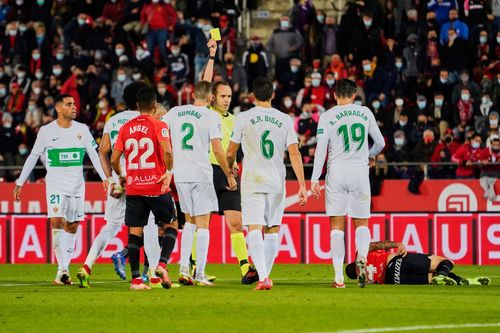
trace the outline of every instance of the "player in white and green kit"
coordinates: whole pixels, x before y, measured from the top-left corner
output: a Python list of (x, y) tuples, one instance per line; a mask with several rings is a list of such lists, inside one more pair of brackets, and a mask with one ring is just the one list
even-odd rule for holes
[[(370, 216), (370, 201), (369, 167), (374, 165), (375, 156), (383, 149), (385, 143), (372, 112), (366, 107), (353, 104), (356, 93), (356, 84), (346, 78), (337, 82), (336, 91), (334, 95), (338, 105), (332, 108), (321, 115), (318, 126), (317, 135), (318, 140), (312, 178), (312, 192), (315, 198), (319, 198), (320, 190), (319, 180), (327, 154), (328, 158), (326, 181), (326, 212), (331, 222), (331, 250), (335, 276), (333, 287), (344, 288), (343, 267), (345, 252), (344, 238), (345, 224), (345, 214), (354, 219), (355, 230), (355, 242), (358, 255), (356, 262), (359, 272), (359, 286), (364, 287), (366, 280), (366, 262), (370, 241), (370, 232), (368, 228), (368, 220)], [(369, 149), (368, 134), (374, 141), (373, 146)]]
[(14, 194), (15, 201), (20, 199), (21, 189), (37, 162), (39, 158), (43, 156), (47, 173), (45, 178), (46, 184), (47, 212), (52, 228), (52, 246), (58, 265), (58, 270), (54, 284), (71, 284), (71, 279), (69, 273), (69, 265), (73, 254), (79, 222), (84, 220), (84, 208), (85, 186), (83, 174), (83, 163), (85, 154), (87, 154), (103, 182), (104, 190), (108, 189), (108, 181), (103, 170), (96, 151), (97, 145), (87, 126), (74, 120), (76, 116), (76, 109), (74, 99), (71, 95), (60, 95), (55, 102), (55, 108), (58, 115), (57, 120), (41, 127), (33, 148), (16, 183)]

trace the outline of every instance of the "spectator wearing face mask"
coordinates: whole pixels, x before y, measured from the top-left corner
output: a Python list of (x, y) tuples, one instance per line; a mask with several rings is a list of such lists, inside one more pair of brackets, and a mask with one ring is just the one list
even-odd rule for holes
[(487, 147), (490, 147), (491, 143), (491, 137), (496, 136), (500, 136), (500, 134), (499, 113), (495, 111), (491, 111), (488, 117), (488, 127), (487, 134), (488, 138), (486, 144)]
[[(17, 166), (23, 166), (29, 154), (29, 150), (27, 145), (23, 143), (22, 143), (18, 145), (18, 150), (16, 153), (14, 157), (14, 165)], [(17, 179), (21, 173), (21, 169), (15, 169), (17, 170), (12, 170), (11, 175), (12, 179)], [(34, 181), (34, 179), (33, 172), (28, 179), (30, 181)]]
[(382, 48), (381, 37), (381, 31), (377, 24), (375, 24), (373, 18), (373, 14), (369, 12), (362, 13), (362, 24), (357, 26), (359, 27), (354, 34), (353, 38), (354, 42), (354, 51), (355, 61), (359, 62), (364, 59), (371, 59), (379, 54), (380, 54)]
[(375, 99), (371, 101), (370, 109), (371, 109), (374, 116), (381, 131), (384, 136), (388, 135), (390, 130), (390, 116), (389, 114), (379, 99)]
[(156, 91), (157, 89), (157, 97), (158, 103), (163, 104), (168, 110), (172, 107), (177, 105), (177, 92), (173, 86), (166, 83), (162, 81), (161, 81), (157, 83)]
[(92, 134), (97, 137), (101, 136), (104, 128), (104, 125), (109, 118), (116, 113), (116, 112), (110, 104), (107, 98), (104, 96), (99, 99), (99, 100), (95, 108), (95, 113), (94, 118), (92, 122), (91, 129)]
[(432, 0), (427, 2), (427, 10), (435, 12), (435, 16), (437, 21), (440, 25), (445, 24), (449, 19), (449, 14), (450, 10), (454, 9), (454, 10), (458, 9), (458, 3), (454, 0)]
[(15, 66), (19, 64), (24, 64), (27, 62), (29, 55), (29, 48), (28, 41), (26, 37), (21, 35), (19, 31), (19, 26), (17, 22), (10, 22), (5, 29), (5, 37), (3, 38), (2, 51), (1, 49), (3, 60), (5, 64), (11, 64), (11, 66)]
[(412, 125), (409, 121), (408, 114), (404, 111), (399, 115), (398, 122), (391, 127), (391, 129), (390, 133), (394, 133), (398, 131), (399, 130), (404, 132), (405, 134), (405, 138), (410, 138), (411, 136), (412, 129)]
[[(460, 71), (465, 69), (469, 67), (471, 61), (470, 49), (465, 39), (458, 37), (456, 28), (451, 27), (446, 31), (448, 37), (446, 43), (443, 44), (439, 50), (440, 64), (445, 68), (449, 69), (450, 73), (452, 71), (454, 76)], [(443, 35), (443, 29), (441, 33)]]
[(461, 122), (470, 123), (472, 119), (474, 112), (474, 106), (469, 89), (465, 88), (464, 87), (461, 91), (461, 96), (459, 101), (457, 102), (456, 107)]
[[(2, 117), (2, 126), (0, 129), (0, 166), (14, 166), (14, 157), (17, 151), (20, 141), (16, 134), (15, 129), (13, 122), (13, 117), (8, 113), (4, 113)], [(0, 167), (0, 177), (9, 181), (10, 180), (10, 172), (6, 170), (2, 170)]]
[(289, 65), (290, 59), (299, 56), (300, 51), (304, 44), (304, 41), (299, 31), (290, 24), (290, 18), (285, 15), (280, 19), (280, 27), (274, 30), (268, 41), (267, 48), (274, 54), (276, 59), (275, 68), (275, 73), (284, 73)]
[(396, 96), (394, 102), (394, 104), (388, 109), (393, 109), (390, 113), (390, 125), (398, 124), (399, 120), (400, 122), (400, 117), (403, 112), (405, 113), (404, 115), (407, 120), (408, 116), (408, 114), (409, 113), (405, 112), (406, 108), (405, 102), (402, 96)]
[(325, 101), (326, 97), (327, 90), (321, 83), (321, 74), (316, 72), (305, 78), (304, 83), (304, 87), (299, 92), (296, 99), (296, 103), (297, 107), (301, 108), (305, 104), (311, 104), (324, 110)]
[(6, 105), (7, 97), (9, 96), (7, 88), (7, 85), (4, 83), (0, 83), (0, 114), (4, 112), (6, 112)]
[(328, 110), (329, 109), (337, 104), (334, 95), (336, 87), (336, 81), (335, 76), (333, 72), (327, 71), (325, 75), (324, 86), (326, 88), (325, 103), (324, 107)]
[(170, 49), (171, 53), (167, 59), (167, 70), (171, 83), (178, 91), (185, 82), (187, 78), (190, 73), (189, 60), (186, 54), (181, 52), (181, 48), (177, 40), (172, 41)]
[(444, 94), (439, 91), (436, 91), (432, 102), (428, 110), (429, 120), (431, 120), (437, 125), (441, 128), (445, 127), (447, 128), (454, 127), (458, 121), (458, 115), (456, 118), (454, 115), (448, 104), (445, 100)]
[(444, 102), (447, 104), (451, 104), (451, 97), (454, 86), (449, 75), (449, 71), (445, 68), (441, 68), (438, 75), (433, 78), (431, 87), (434, 92), (441, 92), (444, 98)]
[(429, 115), (429, 104), (425, 95), (421, 94), (419, 94), (418, 96), (417, 94), (416, 104), (414, 109), (412, 113), (416, 115), (421, 114)]
[(29, 77), (27, 73), (26, 68), (24, 65), (17, 65), (15, 71), (15, 76), (13, 76), (10, 82), (11, 84), (13, 83), (17, 83), (20, 89), (24, 95), (28, 94), (29, 91), (31, 86), (31, 81), (32, 81)]
[[(456, 152), (461, 145), (455, 141), (451, 130), (448, 130), (442, 139), (436, 147), (432, 156), (430, 160), (434, 163), (451, 162), (451, 158)], [(456, 166), (450, 165), (445, 166), (433, 166), (433, 172), (434, 178), (441, 179), (450, 179), (455, 178), (456, 172)]]
[(220, 43), (222, 51), (220, 54), (223, 56), (227, 53), (236, 53), (236, 39), (237, 33), (234, 28), (230, 26), (229, 19), (227, 15), (221, 15), (219, 18), (219, 26), (221, 35), (221, 39)]
[(472, 137), (471, 141), (463, 144), (455, 153), (452, 157), (452, 161), (458, 163), (458, 165), (456, 173), (456, 177), (460, 179), (469, 178), (475, 178), (478, 171), (479, 170), (477, 164), (480, 160), (480, 155), (482, 151), (481, 147), (482, 141), (481, 136), (476, 132)]
[(388, 96), (390, 92), (390, 82), (387, 73), (384, 69), (368, 59), (363, 59), (362, 63), (363, 69), (362, 79), (363, 83), (363, 88), (366, 95), (366, 99), (369, 101), (380, 96), (382, 94)]
[[(242, 60), (242, 65), (246, 72), (247, 80), (247, 86), (250, 87), (254, 80), (258, 77), (263, 76), (267, 76), (268, 71), (270, 67), (269, 60), (265, 49), (261, 41), (260, 37), (253, 35), (250, 40), (250, 44), (246, 51), (243, 53)], [(297, 71), (300, 67), (300, 64), (297, 68)], [(302, 82), (303, 79), (298, 82)]]
[(432, 29), (428, 31), (426, 40), (423, 44), (422, 49), (418, 56), (417, 62), (417, 66), (420, 72), (430, 72), (433, 76), (438, 73), (441, 67), (441, 62), (439, 56), (439, 50), (440, 48), (437, 36), (437, 30)]
[(230, 84), (233, 92), (233, 101), (238, 100), (239, 93), (248, 91), (246, 72), (241, 65), (235, 62), (234, 54), (230, 53), (226, 53), (224, 56), (224, 63), (221, 65), (216, 65), (215, 72), (221, 75), (222, 79)]
[(82, 11), (77, 17), (72, 19), (64, 28), (63, 34), (64, 50), (68, 50), (71, 55), (80, 57), (82, 51), (88, 49), (89, 45), (89, 41), (92, 34), (93, 29), (90, 23), (92, 23), (92, 17)]
[(449, 12), (449, 21), (443, 24), (441, 28), (440, 40), (441, 44), (446, 44), (449, 40), (450, 35), (448, 33), (451, 28), (455, 29), (457, 37), (467, 41), (469, 37), (469, 29), (466, 23), (459, 20), (458, 9), (451, 9)]
[(10, 113), (14, 117), (13, 121), (16, 125), (20, 123), (24, 120), (25, 112), (24, 108), (25, 106), (25, 96), (21, 90), (17, 82), (13, 82), (10, 86), (10, 93), (6, 101), (6, 111)]
[[(393, 143), (390, 147), (386, 153), (387, 162), (392, 162), (401, 163), (410, 161), (410, 150), (407, 144), (405, 132), (401, 130), (397, 130), (394, 134), (392, 138)], [(410, 178), (410, 172), (408, 167), (402, 166), (389, 166), (389, 178), (398, 179), (406, 179)]]
[(301, 111), (301, 110), (297, 108), (292, 97), (293, 96), (286, 95), (282, 98), (281, 107), (278, 109), (285, 113), (291, 116), (294, 121), (295, 121), (296, 117), (300, 115)]
[(410, 143), (414, 145), (421, 141), (424, 132), (429, 129), (433, 130), (429, 124), (426, 115), (422, 113), (419, 113), (416, 122), (412, 127), (412, 131), (410, 137)]
[(500, 175), (500, 164), (498, 164), (500, 161), (500, 137), (496, 135), (491, 137), (491, 147), (487, 147), (482, 150), (479, 157), (481, 165), (480, 184), (484, 191), (484, 197), (491, 201), (496, 201), (495, 184)]
[[(338, 52), (337, 41), (337, 36), (338, 28), (335, 17), (328, 15), (326, 18), (325, 23), (322, 29), (321, 37), (322, 53), (324, 57), (325, 63), (329, 61), (332, 56)], [(341, 79), (340, 77), (336, 79)], [(332, 60), (333, 63), (333, 57)]]
[(480, 101), (481, 88), (478, 84), (470, 79), (469, 73), (466, 69), (460, 72), (460, 80), (455, 86), (453, 90), (451, 100), (452, 104), (456, 105), (461, 98), (462, 91), (465, 87), (469, 92), (471, 99), (475, 101)]
[(123, 97), (123, 92), (126, 86), (130, 84), (132, 82), (130, 78), (128, 76), (125, 68), (121, 67), (117, 69), (116, 73), (116, 77), (111, 86), (111, 96), (114, 100), (115, 104), (124, 102)]
[(133, 62), (137, 68), (140, 68), (142, 72), (149, 79), (147, 80), (152, 80), (155, 70), (154, 62), (152, 54), (148, 50), (148, 48), (143, 44), (141, 44), (136, 47), (134, 58), (133, 56)]
[(435, 140), (435, 135), (433, 131), (427, 128), (423, 133), (422, 137), (415, 146), (412, 151), (412, 160), (418, 162), (430, 162), (436, 146), (437, 146), (437, 142)]
[(297, 116), (296, 123), (296, 130), (299, 137), (299, 143), (300, 147), (311, 144), (310, 140), (316, 136), (318, 122), (314, 119), (313, 114), (315, 110), (315, 106), (309, 103), (305, 103), (302, 109), (302, 112), (298, 118)]
[(24, 123), (32, 129), (32, 131), (36, 132), (43, 124), (42, 119), (43, 121), (43, 113), (42, 109), (38, 106), (36, 100), (32, 99), (31, 99), (28, 104), (25, 117), (24, 119)]
[(333, 73), (334, 77), (337, 81), (342, 79), (347, 78), (348, 74), (344, 64), (339, 54), (333, 54), (331, 57), (330, 65), (328, 69), (328, 71)]

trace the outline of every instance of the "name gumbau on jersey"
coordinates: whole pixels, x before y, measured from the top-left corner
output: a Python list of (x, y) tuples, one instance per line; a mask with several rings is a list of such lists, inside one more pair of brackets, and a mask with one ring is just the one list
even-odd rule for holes
[(262, 122), (267, 122), (277, 126), (279, 128), (283, 127), (283, 123), (277, 119), (271, 116), (269, 116), (265, 115), (263, 120), (261, 116), (257, 116), (254, 118), (250, 119), (251, 124), (254, 125), (255, 125)]
[(199, 119), (201, 118), (201, 114), (198, 112), (194, 110), (186, 110), (184, 111), (179, 111), (177, 114), (178, 117), (191, 116), (193, 116)]

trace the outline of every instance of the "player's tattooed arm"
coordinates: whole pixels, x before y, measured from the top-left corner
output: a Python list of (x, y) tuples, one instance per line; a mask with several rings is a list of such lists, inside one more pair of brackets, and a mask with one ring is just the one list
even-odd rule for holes
[(379, 250), (387, 250), (395, 248), (398, 248), (399, 244), (399, 243), (387, 240), (383, 240), (385, 241), (372, 242), (370, 243), (369, 252), (371, 252)]

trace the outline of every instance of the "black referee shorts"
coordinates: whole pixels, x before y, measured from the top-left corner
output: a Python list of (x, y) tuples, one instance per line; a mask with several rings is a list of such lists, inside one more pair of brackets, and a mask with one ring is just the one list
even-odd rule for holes
[(228, 210), (241, 211), (241, 203), (240, 182), (237, 178), (238, 186), (236, 191), (230, 191), (226, 189), (228, 185), (227, 179), (221, 167), (217, 165), (212, 164), (213, 170), (213, 181), (215, 189), (217, 196), (219, 208), (218, 214), (223, 216), (224, 211)]
[(125, 225), (129, 227), (143, 227), (147, 225), (150, 213), (152, 211), (155, 218), (155, 223), (158, 225), (169, 223), (176, 218), (175, 213), (175, 207), (173, 199), (170, 193), (167, 193), (159, 196), (131, 196), (129, 194), (126, 198)]
[(428, 254), (408, 253), (405, 257), (399, 256), (394, 257), (388, 264), (386, 269), (385, 282), (387, 284), (429, 284), (429, 273), (431, 261)]

